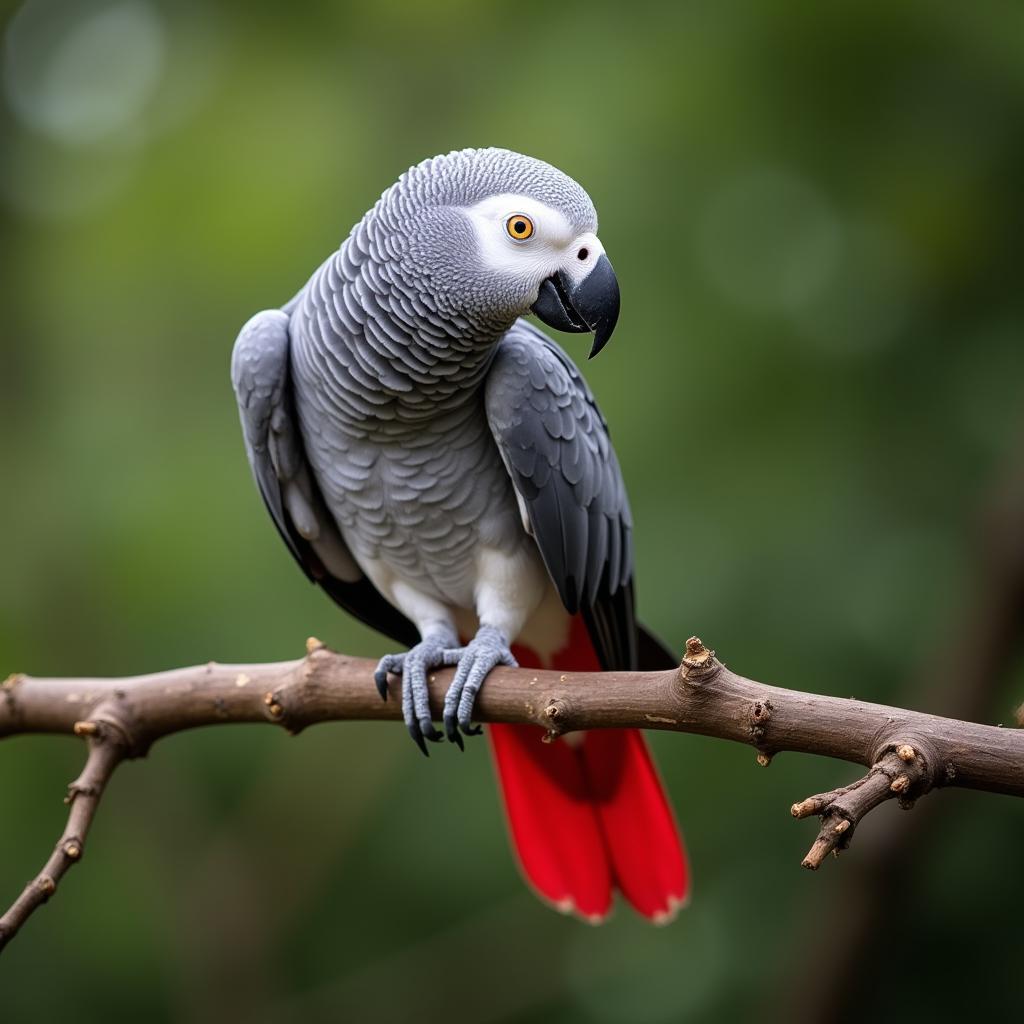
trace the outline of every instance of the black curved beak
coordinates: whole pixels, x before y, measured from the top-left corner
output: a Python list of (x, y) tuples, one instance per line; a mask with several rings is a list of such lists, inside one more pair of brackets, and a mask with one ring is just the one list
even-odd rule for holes
[(561, 270), (542, 282), (537, 299), (530, 309), (547, 325), (557, 330), (573, 333), (594, 332), (594, 340), (588, 358), (592, 358), (604, 348), (611, 336), (618, 318), (620, 302), (618, 283), (609, 260), (602, 253), (592, 271), (575, 287)]

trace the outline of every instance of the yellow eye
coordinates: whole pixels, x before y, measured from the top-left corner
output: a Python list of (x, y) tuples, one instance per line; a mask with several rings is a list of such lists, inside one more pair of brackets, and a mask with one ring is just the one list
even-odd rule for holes
[(510, 237), (516, 240), (521, 241), (529, 239), (534, 233), (534, 225), (531, 219), (527, 216), (523, 214), (513, 214), (506, 222), (506, 230)]

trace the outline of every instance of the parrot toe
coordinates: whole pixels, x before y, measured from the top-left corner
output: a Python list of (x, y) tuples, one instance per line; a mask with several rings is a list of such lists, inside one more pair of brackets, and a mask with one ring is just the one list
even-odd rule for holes
[(374, 674), (375, 683), (382, 700), (387, 702), (388, 696), (387, 678), (389, 674), (401, 675), (405, 654), (395, 654), (382, 657), (379, 662)]
[(383, 699), (387, 699), (387, 678), (389, 673), (402, 675), (402, 703), (403, 717), (409, 734), (424, 755), (430, 756), (425, 741), (438, 742), (445, 736), (433, 726), (429, 702), (428, 671), (446, 664), (445, 655), (453, 637), (448, 635), (437, 637), (428, 637), (405, 653), (384, 656), (379, 662), (374, 675), (376, 685)]
[(458, 650), (445, 652), (446, 663), (457, 663), (458, 667), (454, 678), (446, 694), (444, 709), (444, 724), (446, 737), (463, 749), (463, 742), (459, 730), (466, 736), (480, 735), (482, 728), (472, 725), (472, 714), (476, 697), (486, 677), (492, 669), (499, 665), (516, 667), (517, 663), (511, 652), (507, 640), (499, 630), (484, 625), (467, 647)]

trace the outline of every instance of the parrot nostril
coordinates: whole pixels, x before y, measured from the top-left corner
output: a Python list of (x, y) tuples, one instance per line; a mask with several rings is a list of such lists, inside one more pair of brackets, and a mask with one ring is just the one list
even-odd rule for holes
[(578, 260), (584, 261), (588, 258), (589, 254), (588, 249), (584, 247), (579, 250), (578, 255)]

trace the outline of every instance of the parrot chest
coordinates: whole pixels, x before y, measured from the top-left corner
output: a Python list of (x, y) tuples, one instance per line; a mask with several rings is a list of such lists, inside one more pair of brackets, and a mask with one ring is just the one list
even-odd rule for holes
[(357, 562), (372, 579), (384, 572), (447, 604), (473, 609), (480, 548), (495, 548), (512, 554), (531, 543), (523, 530), (514, 492), (482, 412), (453, 423), (421, 424), (413, 431), (396, 431), (388, 437), (367, 438), (340, 422), (327, 422), (318, 417), (318, 432), (306, 434), (309, 458), (327, 504)]

